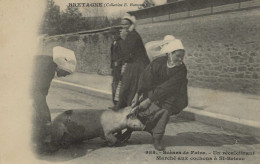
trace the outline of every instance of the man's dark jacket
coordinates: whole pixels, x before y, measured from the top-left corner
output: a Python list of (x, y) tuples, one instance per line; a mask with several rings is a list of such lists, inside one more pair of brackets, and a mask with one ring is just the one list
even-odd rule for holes
[(124, 57), (122, 53), (121, 46), (122, 39), (121, 39), (117, 38), (119, 39), (114, 40), (112, 44), (111, 45), (111, 53), (110, 57), (111, 61), (111, 65), (110, 66), (112, 70), (113, 81), (119, 81), (121, 76), (121, 70), (123, 63)]
[(49, 88), (50, 88), (51, 82), (55, 75), (55, 71), (57, 67), (57, 65), (53, 62), (53, 58), (52, 56), (44, 55), (37, 55), (34, 61), (33, 83), (32, 86), (33, 92), (39, 92), (43, 95), (47, 97)]
[(33, 102), (35, 110), (35, 116), (37, 116), (33, 119), (37, 122), (33, 123), (38, 125), (34, 125), (37, 126), (40, 124), (40, 126), (45, 124), (51, 121), (51, 118), (49, 108), (46, 101), (46, 97), (48, 94), (49, 89), (51, 84), (51, 82), (55, 75), (55, 71), (57, 67), (57, 65), (53, 62), (53, 58), (50, 56), (44, 55), (40, 55), (35, 58), (34, 63), (34, 76), (32, 82), (32, 97), (34, 102)]

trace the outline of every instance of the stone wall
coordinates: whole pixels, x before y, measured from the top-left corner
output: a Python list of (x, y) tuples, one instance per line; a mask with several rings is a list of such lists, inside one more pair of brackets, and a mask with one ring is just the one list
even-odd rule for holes
[(142, 36), (145, 42), (161, 39), (164, 35), (171, 34), (182, 40), (186, 51), (185, 63), (187, 64), (188, 70), (189, 85), (197, 87), (201, 87), (232, 91), (247, 93), (253, 93), (260, 94), (260, 12), (259, 8), (254, 10), (240, 11), (222, 14), (172, 21), (173, 22), (146, 24), (138, 26), (138, 30)]
[(77, 72), (88, 73), (97, 73), (106, 75), (110, 74), (111, 70), (110, 69), (110, 46), (112, 41), (110, 33), (105, 31), (105, 32), (92, 33), (90, 34), (72, 35), (54, 36), (45, 38), (43, 44), (43, 53), (46, 53), (51, 54), (52, 52), (52, 48), (55, 46), (61, 46), (73, 50), (75, 53), (77, 61), (77, 65), (76, 70)]
[[(166, 22), (144, 24), (137, 26), (137, 30), (143, 38), (144, 43), (149, 41), (162, 39), (164, 35), (171, 34), (182, 40), (186, 50), (185, 62), (188, 68), (189, 85), (191, 86), (246, 93), (260, 94), (260, 21), (260, 9), (248, 10), (198, 17)], [(77, 68), (77, 72), (106, 74), (110, 74), (109, 62), (109, 58), (111, 39), (107, 32), (100, 32), (102, 33), (80, 35), (58, 36), (45, 39), (43, 51), (50, 53), (53, 46), (59, 45), (75, 50), (78, 63)]]

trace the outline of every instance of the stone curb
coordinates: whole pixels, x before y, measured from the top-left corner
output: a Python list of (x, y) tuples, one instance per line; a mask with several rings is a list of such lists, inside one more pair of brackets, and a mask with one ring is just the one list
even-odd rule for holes
[[(241, 133), (248, 134), (258, 137), (260, 137), (260, 123), (254, 121), (242, 119), (237, 118), (226, 115), (215, 113), (194, 109), (190, 107), (188, 107), (177, 116), (182, 117), (191, 120), (201, 122), (210, 125), (216, 126), (228, 130), (236, 131)], [(111, 100), (111, 93), (106, 91), (89, 87), (73, 83), (63, 81), (54, 79), (52, 82), (52, 86), (54, 86), (68, 89), (87, 94), (100, 98)]]
[(191, 107), (187, 107), (181, 114), (180, 112), (180, 117), (182, 117), (191, 120), (197, 121), (210, 125), (216, 126), (222, 128), (226, 130), (230, 130), (246, 134), (249, 134), (255, 136), (260, 137), (260, 123), (258, 122), (249, 120), (241, 119), (226, 115), (215, 113), (210, 112), (201, 110), (192, 109)]

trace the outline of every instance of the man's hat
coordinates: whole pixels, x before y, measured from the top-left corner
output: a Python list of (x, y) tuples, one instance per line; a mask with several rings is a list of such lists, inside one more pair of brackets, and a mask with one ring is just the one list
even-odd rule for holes
[(170, 42), (176, 39), (175, 38), (173, 35), (166, 35), (163, 40), (152, 41), (145, 44), (145, 46), (148, 56), (150, 60), (150, 61), (154, 60), (154, 59), (162, 56), (166, 54), (161, 52), (162, 47), (163, 47), (169, 43)]
[(70, 73), (74, 72), (76, 68), (76, 60), (75, 56), (74, 51), (71, 50), (63, 47), (57, 46), (53, 48), (53, 61), (57, 64), (59, 68), (66, 71)]

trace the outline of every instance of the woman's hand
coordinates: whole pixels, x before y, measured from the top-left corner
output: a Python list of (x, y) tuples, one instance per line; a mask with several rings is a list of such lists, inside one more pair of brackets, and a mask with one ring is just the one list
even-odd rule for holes
[(138, 104), (139, 100), (139, 95), (140, 94), (136, 93), (131, 103), (131, 107), (133, 108)]
[(139, 108), (142, 109), (148, 109), (146, 108), (150, 107), (151, 103), (152, 103), (150, 99), (148, 98), (146, 99), (139, 104)]

